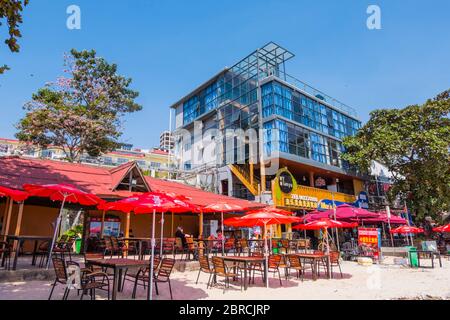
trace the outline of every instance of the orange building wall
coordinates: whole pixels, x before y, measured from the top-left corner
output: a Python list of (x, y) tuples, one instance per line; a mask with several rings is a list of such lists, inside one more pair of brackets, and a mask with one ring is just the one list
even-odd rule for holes
[[(59, 211), (57, 208), (53, 208), (38, 206), (33, 206), (25, 204), (23, 214), (21, 226), (19, 235), (47, 236), (51, 237), (53, 234), (53, 228), (51, 224), (55, 221)], [(14, 203), (12, 211), (9, 230), (5, 233), (10, 234), (14, 234), (16, 227), (19, 205)], [(24, 252), (31, 252), (35, 243), (28, 241), (24, 242)], [(3, 223), (7, 223), (3, 216), (5, 213), (5, 202), (0, 205), (0, 214), (3, 218)]]

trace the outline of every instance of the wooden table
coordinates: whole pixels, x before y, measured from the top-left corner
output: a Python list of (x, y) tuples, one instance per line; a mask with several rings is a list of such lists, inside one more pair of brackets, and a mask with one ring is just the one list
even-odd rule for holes
[(223, 257), (224, 261), (236, 262), (245, 264), (244, 265), (244, 280), (243, 278), (244, 284), (244, 290), (247, 290), (248, 284), (247, 286), (248, 280), (247, 282), (248, 277), (247, 272), (249, 262), (250, 263), (262, 263), (264, 266), (264, 277), (263, 275), (264, 280), (267, 273), (265, 259), (264, 257), (239, 256), (225, 256)]
[(131, 259), (119, 258), (117, 259), (88, 259), (86, 264), (98, 266), (104, 268), (109, 268), (114, 270), (114, 276), (112, 294), (112, 300), (116, 300), (117, 292), (122, 290), (121, 286), (122, 280), (122, 274), (124, 270), (131, 268), (145, 268), (150, 266), (150, 260), (137, 260)]
[(302, 253), (301, 253), (295, 253), (297, 254), (292, 254), (304, 260), (309, 260), (312, 265), (312, 272), (313, 280), (316, 281), (318, 276), (318, 264), (322, 261), (326, 261), (327, 277), (328, 275), (328, 279), (330, 275), (330, 271), (328, 267), (328, 263), (329, 256), (325, 254)]
[[(14, 258), (12, 270), (16, 270), (18, 257), (20, 250), (21, 244), (25, 241), (34, 241), (34, 247), (33, 252), (32, 265), (36, 265), (36, 255), (39, 241), (46, 241), (50, 242), (48, 247), (50, 248), (52, 239), (52, 237), (42, 236), (19, 235), (18, 236), (12, 235), (7, 235), (7, 241), (11, 240), (15, 241), (19, 241), (15, 247)], [(48, 257), (49, 259), (52, 257)]]
[(130, 237), (126, 238), (123, 237), (118, 239), (118, 240), (123, 241), (133, 242), (138, 243), (138, 259), (142, 260), (143, 258), (144, 260), (144, 255), (142, 251), (142, 243), (145, 242), (151, 242), (151, 239), (153, 238), (139, 237), (140, 238)]

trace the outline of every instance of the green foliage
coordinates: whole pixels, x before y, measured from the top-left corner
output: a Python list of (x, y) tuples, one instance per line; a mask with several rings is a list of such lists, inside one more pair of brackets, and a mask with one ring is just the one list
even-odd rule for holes
[(448, 90), (422, 105), (412, 105), (402, 109), (382, 109), (371, 112), (369, 122), (353, 137), (349, 137), (344, 140), (346, 151), (342, 158), (368, 171), (372, 160), (378, 161), (386, 166), (394, 176), (394, 186), (391, 191), (390, 198), (400, 195), (403, 199), (408, 201), (409, 206), (416, 215), (416, 219), (421, 220), (428, 215), (435, 217), (443, 211), (450, 209), (450, 119), (450, 99)]
[(70, 229), (66, 231), (63, 235), (65, 235), (69, 237), (70, 238), (78, 238), (76, 239), (82, 238), (83, 230), (83, 225), (81, 224), (79, 225), (77, 225)]
[(70, 78), (59, 78), (56, 83), (49, 84), (32, 95), (32, 100), (25, 105), (26, 115), (17, 125), (18, 132), (15, 136), (22, 141), (29, 142), (44, 148), (50, 145), (61, 148), (69, 162), (79, 161), (83, 152), (95, 157), (116, 148), (119, 144), (120, 131), (121, 125), (120, 118), (123, 114), (140, 110), (142, 107), (134, 101), (138, 93), (128, 88), (132, 81), (117, 74), (117, 66), (109, 63), (102, 58), (97, 57), (95, 51), (80, 51), (72, 50), (70, 55), (66, 57), (66, 72), (70, 74)]
[[(0, 0), (0, 26), (2, 26), (2, 20), (5, 19), (8, 27), (8, 32), (9, 38), (6, 39), (5, 42), (11, 52), (19, 52), (20, 47), (18, 43), (18, 40), (22, 35), (19, 29), (19, 25), (23, 22), (22, 15), (23, 8), (28, 4), (29, 0)], [(0, 67), (0, 74), (3, 74), (7, 70), (9, 70), (9, 66), (4, 65)]]

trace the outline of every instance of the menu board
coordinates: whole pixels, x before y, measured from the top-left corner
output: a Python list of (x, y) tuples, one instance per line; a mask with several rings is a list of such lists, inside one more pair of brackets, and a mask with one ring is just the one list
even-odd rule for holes
[(378, 260), (380, 256), (381, 246), (381, 230), (377, 228), (358, 228), (358, 245), (363, 254), (363, 255), (372, 257)]

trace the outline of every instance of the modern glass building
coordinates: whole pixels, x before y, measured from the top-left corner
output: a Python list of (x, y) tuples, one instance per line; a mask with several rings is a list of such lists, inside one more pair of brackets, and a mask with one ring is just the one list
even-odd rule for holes
[[(267, 159), (275, 160), (280, 169), (287, 169), (295, 181), (296, 185), (338, 193), (354, 195), (362, 191), (363, 180), (340, 157), (343, 150), (342, 140), (345, 136), (354, 135), (361, 125), (353, 109), (322, 92), (287, 74), (286, 69), (286, 62), (294, 57), (293, 53), (272, 42), (256, 50), (233, 66), (225, 69), (171, 106), (174, 111), (175, 143), (175, 152), (179, 169), (186, 172), (192, 171), (201, 176), (203, 170), (215, 168), (218, 176), (211, 180), (217, 192), (250, 199), (262, 199), (261, 194), (266, 200), (276, 203), (274, 185), (280, 175), (267, 169), (270, 165), (260, 166), (261, 161), (253, 162), (255, 152), (259, 161), (261, 154)], [(233, 136), (227, 133), (233, 130), (251, 131), (253, 128), (258, 138), (257, 151), (248, 141), (248, 137)], [(205, 152), (210, 140), (214, 140), (217, 144), (213, 152)]]

